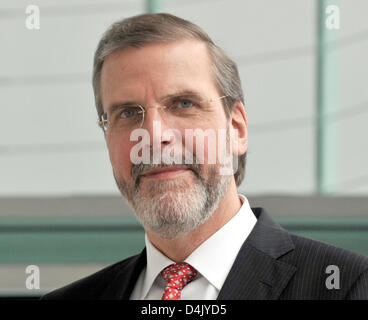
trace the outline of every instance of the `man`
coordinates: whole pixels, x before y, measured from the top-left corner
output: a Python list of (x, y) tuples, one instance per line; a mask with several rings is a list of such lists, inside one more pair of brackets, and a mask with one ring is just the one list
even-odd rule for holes
[[(133, 17), (116, 23), (104, 34), (95, 53), (93, 83), (97, 109), (107, 145), (115, 179), (120, 191), (134, 210), (145, 230), (146, 247), (141, 253), (110, 266), (92, 275), (45, 295), (46, 299), (310, 299), (368, 299), (368, 258), (336, 247), (290, 234), (273, 221), (262, 208), (251, 208), (245, 196), (237, 194), (237, 188), (243, 180), (248, 139), (242, 89), (236, 65), (211, 40), (200, 28), (189, 22), (169, 14), (148, 14)], [(232, 154), (231, 161), (225, 161), (228, 149)]]

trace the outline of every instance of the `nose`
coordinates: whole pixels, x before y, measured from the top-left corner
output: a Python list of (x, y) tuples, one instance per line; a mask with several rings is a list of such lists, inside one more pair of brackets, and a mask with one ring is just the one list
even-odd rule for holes
[(162, 110), (160, 106), (156, 107), (148, 107), (146, 110), (143, 123), (142, 124), (142, 128), (148, 131), (150, 138), (150, 148), (152, 149), (154, 145), (160, 145), (164, 146), (170, 144), (174, 142), (174, 137), (170, 136), (164, 135), (165, 130), (170, 129), (168, 123), (163, 114)]

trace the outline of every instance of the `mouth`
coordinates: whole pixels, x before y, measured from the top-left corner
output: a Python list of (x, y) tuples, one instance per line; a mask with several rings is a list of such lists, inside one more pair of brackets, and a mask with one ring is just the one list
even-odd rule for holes
[(143, 174), (141, 177), (151, 179), (166, 179), (173, 178), (180, 175), (185, 174), (192, 171), (192, 170), (186, 167), (166, 167), (164, 168), (158, 168), (150, 170)]

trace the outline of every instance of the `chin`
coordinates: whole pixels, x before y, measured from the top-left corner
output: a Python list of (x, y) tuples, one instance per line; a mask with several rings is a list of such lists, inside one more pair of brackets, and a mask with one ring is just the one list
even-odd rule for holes
[(141, 190), (142, 194), (149, 196), (158, 196), (163, 198), (167, 195), (174, 193), (184, 192), (188, 191), (193, 184), (188, 182), (184, 177), (180, 177), (180, 178), (160, 180), (156, 181), (147, 181), (147, 183), (141, 183)]

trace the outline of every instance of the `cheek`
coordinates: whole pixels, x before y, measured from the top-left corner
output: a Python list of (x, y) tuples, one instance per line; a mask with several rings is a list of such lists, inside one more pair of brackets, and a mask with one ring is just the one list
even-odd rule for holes
[(125, 143), (111, 139), (111, 140), (107, 142), (107, 145), (109, 153), (110, 160), (116, 177), (122, 177), (126, 179), (130, 178), (131, 167), (132, 165), (130, 159), (130, 151), (131, 147), (130, 143)]
[[(194, 133), (187, 136), (185, 142), (186, 149), (194, 155), (200, 164), (205, 164), (213, 165), (218, 163), (218, 147), (219, 139), (221, 139), (221, 135), (217, 129), (209, 128), (205, 129), (201, 129)], [(226, 129), (225, 132), (226, 135)]]
[[(194, 137), (193, 142), (193, 152), (196, 157), (203, 155), (204, 160), (204, 164), (213, 165), (218, 165), (222, 160), (218, 159), (223, 157), (219, 154), (223, 151), (221, 151), (226, 143), (226, 139), (227, 123), (225, 119), (225, 114), (221, 114), (216, 117), (214, 117), (200, 128), (198, 128), (200, 133), (203, 137), (199, 139), (196, 137)], [(198, 147), (199, 155), (197, 149)]]

